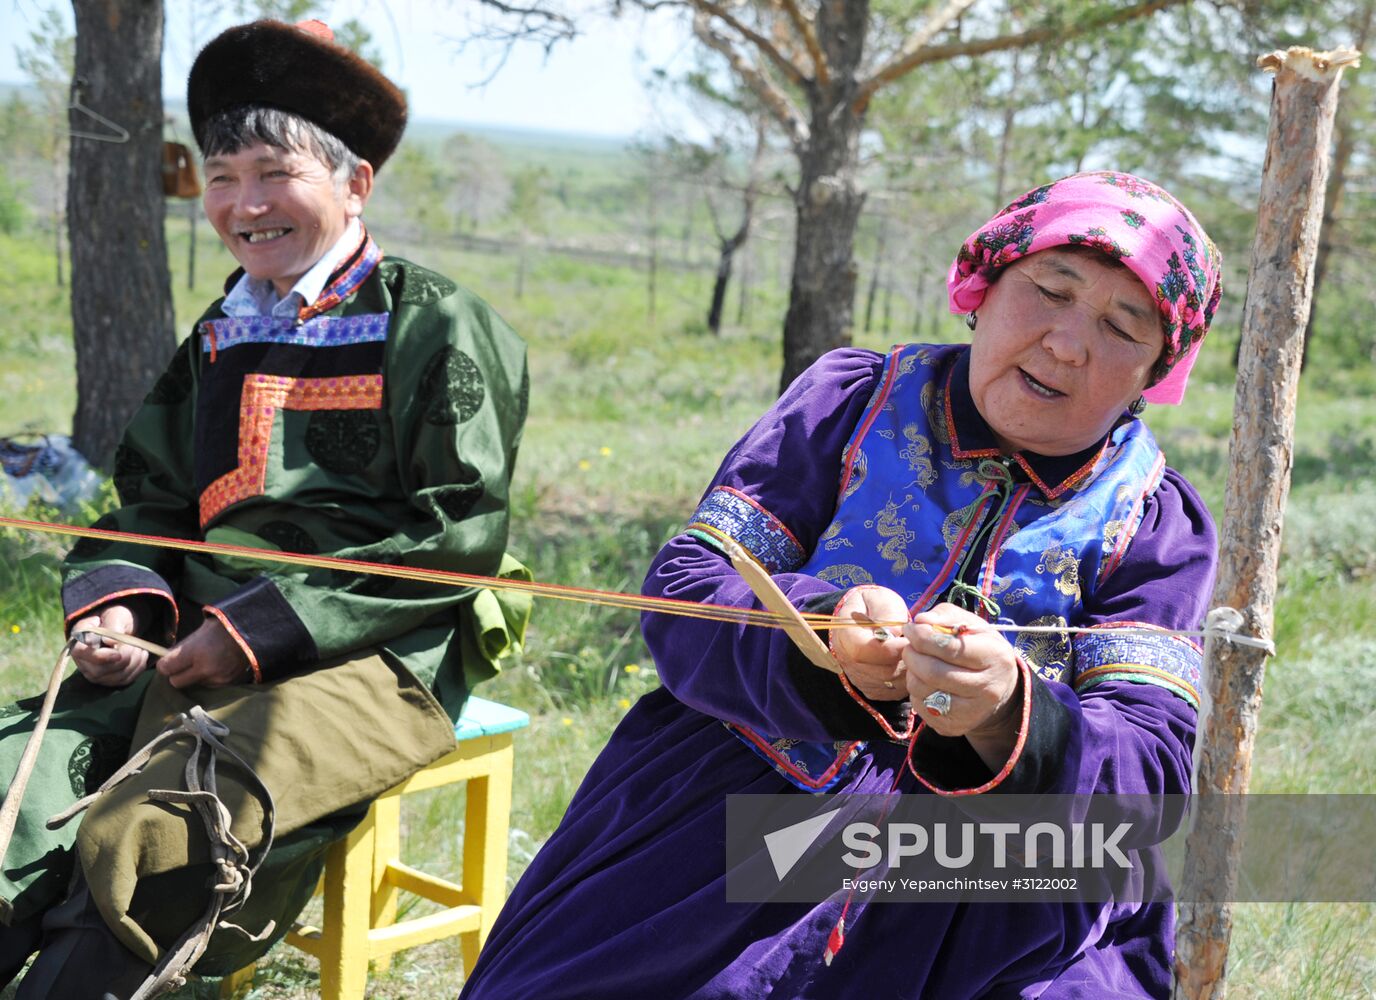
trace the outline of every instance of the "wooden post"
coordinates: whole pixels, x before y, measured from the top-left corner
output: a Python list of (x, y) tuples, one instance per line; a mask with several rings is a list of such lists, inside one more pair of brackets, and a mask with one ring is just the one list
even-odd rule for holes
[[(1311, 305), (1313, 273), (1327, 177), (1330, 143), (1342, 69), (1359, 61), (1351, 48), (1324, 53), (1293, 47), (1260, 57), (1258, 66), (1276, 74), (1244, 313), (1218, 580), (1212, 604), (1237, 608), (1243, 615), (1242, 632), (1257, 636), (1271, 635), (1282, 527), (1292, 468), (1295, 406), (1304, 332)], [(1216, 641), (1205, 667), (1211, 709), (1203, 725), (1197, 776), (1200, 796), (1224, 795), (1224, 808), (1207, 811), (1217, 822), (1199, 822), (1188, 836), (1177, 933), (1174, 1000), (1221, 1000), (1226, 994), (1225, 973), (1247, 790), (1261, 698), (1266, 652), (1246, 646)]]

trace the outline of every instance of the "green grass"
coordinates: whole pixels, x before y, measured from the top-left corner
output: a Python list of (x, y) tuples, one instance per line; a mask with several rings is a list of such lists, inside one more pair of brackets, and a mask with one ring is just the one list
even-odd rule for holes
[(0, 434), (37, 433), (65, 433), (69, 427), (75, 402), (70, 313), (66, 290), (55, 287), (53, 257), (30, 241), (0, 233), (0, 271), (6, 275), (3, 297), (5, 311), (0, 336)]
[[(725, 450), (773, 400), (779, 360), (778, 327), (784, 304), (781, 289), (758, 289), (747, 328), (728, 327), (721, 338), (701, 333), (710, 272), (661, 270), (651, 322), (643, 271), (533, 254), (523, 297), (515, 297), (514, 259), (468, 253), (433, 243), (414, 247), (379, 231), (383, 246), (449, 274), (486, 296), (530, 343), (534, 393), (513, 496), (512, 547), (544, 581), (634, 592), (655, 549), (682, 525)], [(1376, 411), (1370, 406), (1376, 375), (1370, 367), (1344, 365), (1341, 374), (1316, 369), (1303, 381), (1276, 627), (1278, 654), (1270, 663), (1253, 771), (1253, 791), (1376, 793), (1376, 586)], [(481, 693), (530, 710), (533, 726), (518, 737), (509, 879), (512, 883), (555, 827), (579, 782), (628, 705), (656, 682), (633, 614), (552, 600), (538, 605), (526, 648)], [(1371, 997), (1376, 979), (1376, 905), (1239, 905), (1228, 977), (1234, 997)], [(69, 322), (63, 291), (51, 287), (52, 259), (35, 241), (0, 236), (0, 266), (20, 278), (0, 290), (6, 318), (0, 334), (0, 432), (66, 430), (74, 404)], [(59, 626), (56, 571), (61, 545), (48, 537), (0, 533), (0, 696), (33, 693), (56, 655)], [(1152, 407), (1146, 416), (1170, 458), (1221, 516), (1232, 417), (1231, 358), (1236, 332), (1220, 329), (1197, 372), (1186, 407)], [(462, 839), (462, 793), (416, 795), (404, 812), (411, 862), (442, 875), (459, 871)], [(452, 997), (462, 974), (451, 942), (415, 950), (369, 981), (371, 997)], [(178, 217), (168, 223), (178, 320), (183, 331), (214, 295), (232, 262), (201, 223), (196, 287), (186, 288), (186, 220)], [(261, 966), (253, 998), (303, 998), (315, 992), (315, 962), (279, 946)], [(894, 336), (858, 334), (856, 343), (882, 349)], [(952, 340), (964, 329), (949, 317), (940, 329)], [(182, 995), (214, 995), (206, 985)]]

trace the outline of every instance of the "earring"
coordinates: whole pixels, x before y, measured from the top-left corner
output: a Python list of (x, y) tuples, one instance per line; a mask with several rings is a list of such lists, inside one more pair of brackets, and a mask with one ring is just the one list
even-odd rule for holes
[(975, 331), (977, 324), (977, 316), (976, 312), (972, 310), (966, 315), (965, 319), (967, 327), (970, 331)]
[(1147, 404), (1143, 396), (1139, 396), (1138, 399), (1131, 403), (1129, 407), (1129, 411), (1132, 416), (1136, 417), (1140, 416), (1145, 409)]

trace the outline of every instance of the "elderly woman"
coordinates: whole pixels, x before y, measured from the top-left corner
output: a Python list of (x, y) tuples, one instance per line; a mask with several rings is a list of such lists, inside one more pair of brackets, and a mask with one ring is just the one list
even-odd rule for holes
[[(758, 606), (720, 549), (725, 536), (748, 548), (799, 610), (911, 623), (902, 628), (835, 627), (828, 638), (843, 674), (817, 669), (777, 630), (649, 614), (643, 628), (663, 683), (630, 711), (508, 902), (465, 989), (464, 998), (555, 997), (1165, 997), (1171, 979), (1172, 915), (1169, 902), (1077, 902), (868, 904), (839, 894), (819, 904), (726, 902), (723, 844), (726, 794), (811, 791), (983, 795), (1015, 793), (1187, 793), (1201, 656), (1193, 645), (1164, 631), (1198, 628), (1212, 587), (1216, 535), (1195, 489), (1170, 468), (1138, 415), (1144, 402), (1177, 404), (1218, 301), (1218, 253), (1191, 214), (1162, 189), (1129, 174), (1078, 174), (1036, 189), (1007, 207), (965, 242), (948, 276), (951, 310), (968, 314), (972, 345), (834, 350), (805, 373), (727, 455), (687, 529), (667, 544), (650, 567), (645, 593), (719, 605)], [(1010, 644), (988, 621), (1089, 627), (1090, 631)]]

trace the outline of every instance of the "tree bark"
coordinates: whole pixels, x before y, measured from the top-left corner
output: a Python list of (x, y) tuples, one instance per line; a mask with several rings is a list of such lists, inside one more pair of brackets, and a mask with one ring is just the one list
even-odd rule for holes
[[(72, 284), (71, 304), (77, 375), (77, 406), (73, 421), (74, 446), (92, 463), (108, 469), (122, 431), (176, 347), (173, 308), (164, 230), (165, 214), (161, 166), (163, 116), (160, 65), (163, 24), (162, 0), (73, 0), (76, 30), (74, 96), (129, 132), (128, 142), (118, 143), (75, 137), (71, 141), (67, 200)], [(92, 131), (92, 121), (76, 110), (68, 118), (73, 131)]]
[[(1357, 60), (1351, 49), (1325, 54), (1294, 48), (1264, 56), (1258, 64), (1276, 73), (1267, 146), (1245, 304), (1218, 580), (1212, 603), (1240, 610), (1243, 632), (1259, 637), (1271, 634), (1282, 527), (1292, 465), (1295, 404), (1305, 323), (1312, 302), (1313, 272), (1328, 169), (1329, 148), (1342, 68)], [(1219, 1000), (1226, 995), (1225, 973), (1253, 747), (1260, 708), (1266, 654), (1257, 648), (1217, 641), (1205, 666), (1210, 710), (1202, 725), (1197, 779), (1200, 796), (1218, 796), (1188, 836), (1176, 948), (1176, 1000)]]
[(722, 232), (710, 192), (707, 198), (719, 246), (719, 259), (707, 324), (712, 334), (719, 336), (726, 294), (732, 272), (734, 256), (745, 243), (750, 233), (764, 155), (766, 151), (766, 130), (763, 118), (756, 121), (756, 140), (745, 188), (742, 194), (742, 206), (739, 226), (735, 232), (728, 236)]
[[(712, 334), (719, 336), (726, 295), (733, 269), (734, 255), (744, 244), (748, 237), (753, 217), (756, 179), (752, 168), (752, 175), (745, 191), (740, 225), (732, 235), (724, 236), (718, 228), (719, 257), (707, 322), (708, 328)], [(755, 158), (758, 162), (759, 150)]]
[(736, 324), (741, 327), (747, 320), (750, 294), (750, 286), (752, 274), (751, 263), (751, 255), (747, 254), (743, 259), (738, 287), (738, 298), (736, 316)]
[(714, 335), (720, 335), (725, 298), (732, 271), (734, 253), (739, 244), (732, 239), (721, 244), (712, 297), (707, 318), (708, 329)]
[(799, 184), (794, 196), (796, 215), (795, 253), (790, 284), (790, 299), (784, 325), (781, 391), (823, 353), (850, 344), (857, 277), (853, 254), (855, 231), (865, 197), (858, 180), (858, 143), (865, 111), (855, 107), (858, 90), (857, 76), (868, 26), (869, 0), (826, 1), (818, 6), (815, 32), (826, 58), (830, 76), (825, 86), (810, 81), (806, 88), (809, 104), (809, 136), (798, 148), (800, 169)]

